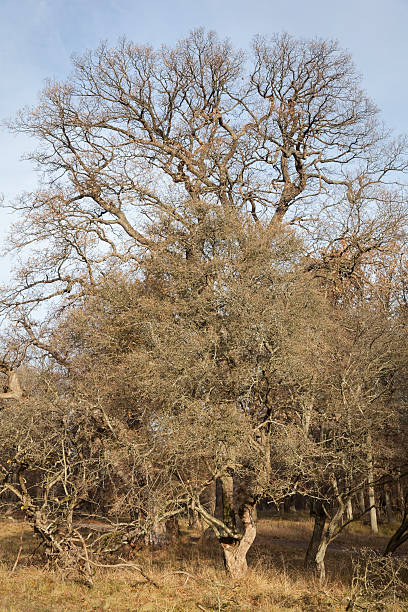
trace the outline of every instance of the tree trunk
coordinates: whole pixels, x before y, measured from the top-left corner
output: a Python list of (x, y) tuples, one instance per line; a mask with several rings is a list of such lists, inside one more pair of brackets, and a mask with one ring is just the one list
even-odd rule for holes
[(169, 545), (173, 541), (177, 539), (180, 533), (179, 526), (177, 518), (174, 518), (155, 523), (149, 534), (145, 537), (145, 544), (154, 547), (160, 548)]
[(368, 487), (368, 496), (370, 512), (370, 516), (371, 530), (373, 534), (378, 534), (377, 510), (375, 504), (375, 492), (373, 484), (374, 480), (373, 460), (371, 442), (371, 436), (369, 433), (367, 436), (368, 453), (367, 451), (368, 471), (368, 478), (369, 482)]
[(295, 508), (300, 511), (304, 511), (306, 508), (306, 498), (305, 496), (300, 494), (296, 494), (295, 497)]
[(378, 535), (377, 509), (376, 511), (375, 500), (375, 495), (374, 488), (370, 486), (368, 488), (368, 494), (370, 510), (370, 520), (372, 534), (373, 533)]
[(400, 525), (396, 532), (392, 536), (387, 544), (386, 548), (384, 552), (384, 556), (391, 554), (401, 545), (408, 540), (408, 520), (405, 514)]
[(220, 478), (222, 485), (222, 501), (223, 517), (223, 521), (230, 529), (235, 530), (236, 528), (236, 519), (234, 505), (234, 481), (232, 475), (225, 475)]
[(404, 502), (404, 510), (402, 519), (400, 525), (396, 531), (392, 536), (387, 544), (386, 548), (384, 552), (384, 556), (391, 554), (401, 545), (408, 540), (408, 494)]
[(328, 539), (323, 535), (318, 548), (315, 558), (315, 568), (320, 584), (323, 584), (326, 578), (325, 565), (325, 557), (328, 544)]
[[(222, 488), (221, 483), (217, 480), (211, 483), (202, 493), (200, 496), (200, 502), (204, 508), (210, 515), (214, 516), (218, 519), (222, 520)], [(204, 529), (203, 525), (202, 539), (207, 540), (215, 537), (212, 527), (208, 526)], [(202, 519), (200, 515), (200, 521), (202, 525)]]
[(197, 511), (196, 510), (188, 509), (188, 524), (190, 529), (198, 529), (202, 530), (202, 525), (201, 518)]
[(404, 513), (405, 499), (404, 492), (400, 476), (399, 478), (398, 476), (396, 488), (397, 486), (397, 501), (398, 505), (401, 515), (405, 514)]
[(311, 510), (311, 515), (314, 516), (314, 528), (307, 550), (304, 564), (306, 568), (310, 568), (315, 567), (317, 553), (321, 542), (326, 521), (326, 515), (324, 511), (323, 503), (319, 500), (315, 500), (312, 505)]
[(295, 499), (295, 495), (290, 495), (285, 498), (284, 503), (284, 510), (286, 514), (296, 513)]
[(386, 511), (387, 521), (390, 525), (393, 521), (393, 514), (391, 496), (391, 491), (389, 485), (385, 485), (384, 488), (385, 501)]
[(0, 400), (13, 399), (18, 400), (22, 400), (25, 396), (24, 391), (20, 383), (19, 377), (17, 371), (11, 368), (7, 367), (3, 364), (0, 364), (0, 371), (6, 374), (7, 378), (7, 384), (5, 388), (4, 387), (4, 392), (0, 393)]
[(358, 503), (361, 515), (364, 515), (365, 511), (365, 504), (364, 489), (360, 489), (358, 492)]
[[(222, 502), (222, 520), (208, 514), (202, 505), (198, 508), (205, 521), (211, 526), (222, 548), (225, 567), (228, 573), (234, 578), (240, 578), (247, 572), (247, 554), (256, 536), (256, 497), (249, 491), (248, 483), (244, 481), (234, 482), (233, 475), (227, 473), (220, 477), (218, 483), (222, 491), (222, 496), (218, 496)], [(239, 519), (240, 529), (237, 529), (237, 519)], [(235, 508), (239, 508), (237, 514)]]
[(214, 516), (219, 519), (223, 521), (223, 487), (222, 482), (220, 478), (217, 478), (216, 480), (215, 495), (215, 499)]
[[(305, 563), (306, 567), (313, 567), (318, 577), (320, 584), (324, 582), (326, 578), (325, 565), (325, 557), (327, 548), (329, 544), (338, 534), (341, 530), (342, 518), (344, 513), (345, 507), (340, 496), (338, 496), (339, 504), (338, 508), (334, 516), (333, 515), (325, 529), (325, 523), (327, 519), (324, 506), (321, 502), (316, 501), (314, 510), (315, 518), (315, 525), (313, 534), (310, 542), (306, 556)], [(336, 493), (338, 493), (336, 480), (333, 478), (333, 483)]]
[(256, 535), (256, 524), (254, 518), (254, 504), (246, 504), (240, 513), (240, 516), (244, 531), (241, 539), (236, 541), (224, 539), (221, 543), (223, 550), (225, 568), (232, 578), (240, 578), (244, 576), (248, 569), (247, 562), (247, 554), (255, 539)]
[(346, 503), (346, 517), (347, 521), (352, 521), (353, 519), (353, 511), (352, 502), (351, 498), (349, 498)]
[[(214, 481), (206, 487), (200, 496), (200, 502), (209, 513), (213, 515), (215, 514), (217, 501), (216, 498), (217, 497), (216, 490), (216, 482)], [(221, 518), (220, 514), (217, 518)]]

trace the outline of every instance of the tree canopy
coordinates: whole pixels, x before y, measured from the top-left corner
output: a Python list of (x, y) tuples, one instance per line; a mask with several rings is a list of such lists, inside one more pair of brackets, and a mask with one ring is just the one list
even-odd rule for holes
[[(139, 538), (158, 543), (169, 520), (188, 511), (197, 513), (213, 531), (222, 548), (227, 569), (238, 578), (246, 572), (246, 555), (256, 535), (256, 507), (262, 499), (277, 504), (296, 492), (308, 498), (318, 523), (308, 555), (324, 579), (324, 550), (343, 527), (343, 515), (358, 493), (366, 489), (372, 502), (362, 513), (375, 509), (375, 485), (404, 471), (407, 459), (401, 447), (406, 434), (406, 194), (407, 138), (392, 138), (379, 120), (378, 110), (364, 92), (350, 56), (331, 40), (298, 40), (287, 34), (255, 39), (248, 54), (199, 29), (171, 48), (154, 49), (123, 40), (113, 49), (104, 44), (73, 61), (73, 72), (66, 82), (48, 82), (36, 108), (21, 110), (11, 129), (34, 136), (38, 148), (29, 155), (41, 173), (40, 187), (12, 204), (21, 217), (10, 232), (9, 251), (22, 257), (14, 279), (1, 293), (1, 308), (10, 325), (2, 340), (3, 357), (0, 369), (7, 377), (1, 414), (1, 485), (18, 500), (53, 558), (76, 560), (90, 577), (89, 555), (106, 555)], [(93, 535), (86, 546), (74, 523), (79, 511), (101, 520), (115, 531), (110, 541)], [(215, 486), (223, 494), (215, 504)]]

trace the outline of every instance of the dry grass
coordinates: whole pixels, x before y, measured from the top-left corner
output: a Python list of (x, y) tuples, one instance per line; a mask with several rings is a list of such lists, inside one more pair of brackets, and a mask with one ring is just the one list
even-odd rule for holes
[[(272, 519), (260, 520), (258, 537), (249, 558), (250, 570), (244, 580), (238, 583), (228, 579), (223, 570), (220, 552), (216, 543), (211, 541), (200, 542), (196, 533), (184, 532), (179, 544), (170, 550), (138, 553), (134, 560), (158, 585), (159, 589), (149, 583), (136, 571), (123, 569), (111, 570), (98, 570), (95, 575), (95, 585), (92, 590), (71, 576), (44, 568), (35, 551), (37, 544), (29, 528), (18, 520), (4, 519), (0, 523), (0, 612), (77, 612), (81, 610), (89, 612), (143, 612), (244, 611), (261, 611), (270, 612), (287, 610), (318, 612), (344, 610), (348, 600), (351, 569), (350, 552), (353, 547), (366, 546), (382, 546), (388, 538), (383, 536), (373, 539), (365, 526), (355, 527), (339, 539), (328, 555), (328, 570), (330, 578), (325, 588), (320, 591), (312, 576), (303, 570), (303, 558), (312, 527), (310, 520), (293, 521)], [(21, 543), (22, 549), (17, 567), (12, 571)]]

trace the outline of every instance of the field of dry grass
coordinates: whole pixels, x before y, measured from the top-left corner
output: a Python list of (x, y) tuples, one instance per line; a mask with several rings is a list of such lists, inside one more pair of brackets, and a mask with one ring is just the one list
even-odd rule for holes
[[(250, 570), (244, 580), (238, 583), (228, 579), (223, 570), (221, 556), (216, 542), (199, 540), (199, 532), (185, 530), (179, 543), (170, 550), (139, 552), (133, 559), (151, 581), (147, 581), (138, 571), (129, 568), (96, 570), (94, 588), (89, 588), (73, 576), (45, 568), (41, 564), (36, 551), (37, 543), (29, 528), (18, 520), (6, 517), (0, 521), (0, 612), (7, 612), (129, 612), (133, 612), (258, 611), (272, 612), (285, 610), (319, 612), (333, 610), (345, 610), (350, 596), (351, 551), (362, 546), (383, 548), (388, 537), (384, 534), (373, 538), (364, 525), (356, 525), (334, 542), (328, 554), (327, 564), (329, 579), (324, 588), (320, 589), (310, 574), (303, 570), (303, 559), (312, 524), (305, 516), (300, 520), (281, 520), (274, 518), (260, 520), (257, 540), (249, 556)], [(13, 568), (21, 548), (17, 565)]]

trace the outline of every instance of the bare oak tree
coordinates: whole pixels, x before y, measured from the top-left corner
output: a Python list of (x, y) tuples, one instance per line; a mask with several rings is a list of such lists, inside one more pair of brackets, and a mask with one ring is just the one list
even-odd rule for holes
[(7, 307), (22, 303), (32, 304), (51, 297), (68, 300), (84, 291), (84, 284), (94, 284), (114, 261), (126, 267), (156, 243), (144, 231), (148, 220), (164, 212), (193, 232), (201, 217), (201, 206), (215, 203), (222, 208), (230, 206), (250, 212), (255, 222), (264, 217), (274, 223), (284, 220), (307, 229), (320, 212), (365, 195), (370, 198), (377, 187), (398, 180), (398, 173), (406, 168), (405, 140), (391, 141), (377, 118), (378, 111), (361, 89), (351, 58), (333, 42), (320, 40), (297, 40), (286, 34), (266, 39), (256, 38), (249, 57), (215, 35), (198, 30), (172, 48), (163, 47), (157, 50), (124, 40), (112, 50), (105, 45), (74, 60), (74, 73), (66, 83), (49, 83), (42, 93), (38, 107), (21, 112), (13, 127), (15, 131), (36, 137), (39, 148), (28, 157), (36, 163), (44, 178), (40, 190), (24, 196), (14, 206), (23, 218), (11, 232), (11, 244), (16, 253), (29, 246), (30, 256), (19, 272), (16, 285), (3, 296)]

